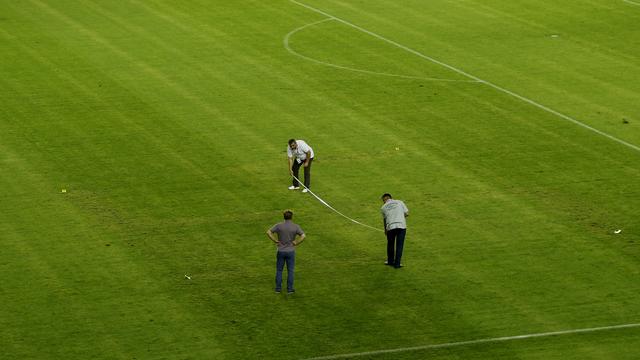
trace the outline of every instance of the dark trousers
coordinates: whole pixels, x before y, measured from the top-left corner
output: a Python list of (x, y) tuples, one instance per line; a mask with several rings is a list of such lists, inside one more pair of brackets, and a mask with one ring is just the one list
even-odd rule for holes
[(293, 286), (294, 282), (295, 254), (295, 251), (287, 252), (282, 252), (278, 251), (277, 254), (276, 270), (275, 287), (277, 291), (281, 291), (282, 281), (282, 275), (285, 263), (287, 268), (287, 290), (290, 292), (295, 291)]
[(395, 268), (400, 267), (401, 263), (401, 258), (403, 253), (403, 249), (406, 233), (406, 229), (397, 228), (395, 229), (389, 230), (386, 232), (387, 240), (387, 261), (389, 265), (393, 265)]
[[(313, 158), (309, 158), (309, 163), (307, 167), (304, 167), (304, 186), (308, 188), (310, 188), (311, 173), (310, 175), (310, 173), (313, 160)], [(304, 161), (300, 162), (299, 164), (297, 160), (294, 160), (292, 167), (293, 174), (297, 179), (301, 178), (299, 176), (299, 171), (300, 167), (302, 167), (304, 163)], [(292, 185), (296, 187), (300, 186), (299, 185), (299, 183), (294, 177)]]

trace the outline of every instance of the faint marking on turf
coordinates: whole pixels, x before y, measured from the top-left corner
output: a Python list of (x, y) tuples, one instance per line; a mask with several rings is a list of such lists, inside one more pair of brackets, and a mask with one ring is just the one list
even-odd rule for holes
[(638, 6), (640, 6), (640, 3), (628, 0), (623, 0), (624, 2)]
[(514, 97), (520, 100), (577, 125), (628, 147), (639, 152), (640, 152), (640, 147), (613, 136), (586, 124), (569, 116), (552, 109), (533, 100), (523, 96), (485, 80), (481, 79), (458, 68), (438, 60), (387, 38), (354, 24), (330, 14), (324, 11), (303, 3), (293, 0), (289, 0), (291, 2), (332, 19), (346, 25), (365, 33), (378, 39), (386, 42), (406, 51), (424, 59), (437, 64), (469, 78), (485, 84), (499, 91)]
[(379, 72), (372, 71), (361, 69), (338, 65), (333, 63), (325, 62), (302, 54), (294, 50), (290, 45), (290, 38), (298, 32), (310, 27), (329, 21), (334, 21), (337, 19), (331, 18), (325, 18), (325, 19), (304, 25), (293, 30), (284, 37), (283, 42), (285, 49), (290, 53), (305, 60), (322, 65), (339, 69), (368, 74), (382, 76), (395, 77), (409, 79), (414, 79), (432, 81), (455, 82), (466, 82), (477, 83), (477, 80), (470, 80), (448, 79), (428, 77), (421, 77)]
[(503, 342), (517, 340), (556, 336), (572, 334), (578, 334), (621, 329), (634, 328), (640, 327), (640, 323), (635, 323), (631, 324), (627, 324), (601, 327), (578, 329), (550, 332), (529, 334), (503, 337), (481, 339), (465, 341), (410, 347), (390, 349), (344, 354), (340, 354), (308, 358), (303, 360), (326, 360), (350, 358), (374, 355), (405, 352), (456, 347), (487, 343)]

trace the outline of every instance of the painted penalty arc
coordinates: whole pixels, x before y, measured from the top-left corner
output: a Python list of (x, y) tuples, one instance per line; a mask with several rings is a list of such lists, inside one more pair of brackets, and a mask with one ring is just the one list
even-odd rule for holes
[(395, 77), (396, 78), (419, 80), (437, 82), (479, 83), (475, 80), (451, 79), (429, 77), (425, 77), (405, 75), (373, 71), (344, 66), (319, 60), (305, 55), (297, 51), (291, 46), (290, 41), (291, 37), (297, 33), (307, 28), (331, 21), (335, 21), (334, 18), (327, 17), (327, 18), (301, 26), (293, 30), (286, 34), (283, 40), (284, 48), (290, 53), (295, 56), (310, 62), (325, 66), (343, 70), (377, 76)]

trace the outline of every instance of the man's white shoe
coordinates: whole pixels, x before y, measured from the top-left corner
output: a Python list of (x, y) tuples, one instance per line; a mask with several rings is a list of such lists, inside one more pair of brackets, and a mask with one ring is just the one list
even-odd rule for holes
[(302, 190), (303, 193), (307, 193), (309, 190), (306, 188)]
[(298, 185), (298, 187), (291, 185), (293, 186), (289, 186), (288, 189), (291, 190), (296, 190), (300, 188)]

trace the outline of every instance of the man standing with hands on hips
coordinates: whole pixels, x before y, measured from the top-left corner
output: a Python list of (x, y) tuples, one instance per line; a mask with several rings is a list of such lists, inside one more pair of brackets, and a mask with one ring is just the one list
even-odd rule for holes
[(295, 190), (299, 189), (300, 185), (297, 179), (299, 179), (299, 170), (301, 166), (304, 167), (304, 187), (303, 192), (306, 193), (310, 187), (311, 174), (310, 174), (312, 162), (314, 158), (314, 154), (313, 150), (305, 141), (301, 140), (290, 139), (288, 142), (288, 146), (287, 150), (290, 174), (294, 177), (291, 185), (288, 189), (291, 190)]
[(304, 232), (298, 224), (292, 222), (293, 213), (290, 209), (283, 212), (284, 218), (284, 222), (279, 223), (270, 228), (266, 233), (270, 240), (274, 242), (277, 246), (275, 289), (275, 293), (280, 293), (282, 286), (282, 274), (285, 264), (287, 268), (287, 291), (289, 295), (295, 293), (294, 286), (295, 250), (298, 245), (303, 242), (306, 236)]
[(396, 269), (402, 267), (401, 260), (406, 232), (406, 218), (410, 212), (402, 200), (394, 200), (390, 194), (386, 193), (382, 195), (382, 200), (384, 204), (381, 208), (381, 212), (383, 217), (384, 229), (387, 240), (387, 260), (384, 265), (392, 266)]

